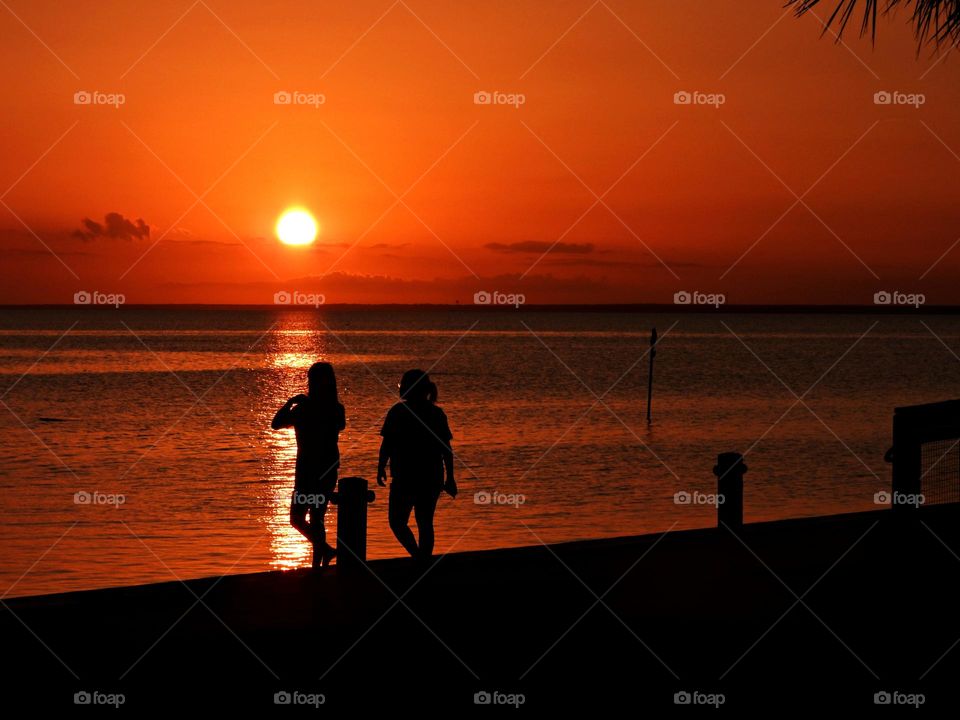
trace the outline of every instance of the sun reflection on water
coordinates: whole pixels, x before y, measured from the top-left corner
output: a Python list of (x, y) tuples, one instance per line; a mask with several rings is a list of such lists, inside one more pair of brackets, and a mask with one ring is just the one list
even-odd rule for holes
[(289, 510), (293, 484), (293, 472), (296, 454), (296, 441), (292, 431), (279, 431), (277, 441), (271, 446), (272, 464), (277, 470), (276, 476), (271, 479), (268, 501), (271, 512), (267, 520), (271, 538), (271, 566), (275, 569), (291, 569), (311, 564), (311, 547), (304, 537), (290, 525)]
[(313, 356), (303, 352), (280, 352), (272, 355), (269, 359), (270, 366), (274, 368), (287, 369), (307, 369), (317, 359)]

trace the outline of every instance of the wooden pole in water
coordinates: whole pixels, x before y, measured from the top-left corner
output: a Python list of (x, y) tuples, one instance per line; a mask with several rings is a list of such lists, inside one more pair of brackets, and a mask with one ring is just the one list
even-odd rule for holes
[(649, 362), (648, 392), (647, 403), (647, 421), (649, 425), (652, 421), (651, 410), (652, 400), (653, 378), (654, 358), (656, 354), (657, 332), (655, 326), (652, 330), (650, 339)]

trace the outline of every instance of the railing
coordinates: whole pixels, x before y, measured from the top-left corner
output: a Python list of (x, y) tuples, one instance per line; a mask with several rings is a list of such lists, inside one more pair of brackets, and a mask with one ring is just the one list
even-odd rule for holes
[(896, 510), (909, 510), (923, 504), (960, 503), (960, 399), (942, 402), (896, 408), (893, 419), (893, 445), (885, 458), (892, 463), (892, 507)]
[[(885, 461), (892, 463), (892, 486), (888, 500), (891, 508), (897, 511), (909, 511), (924, 505), (952, 503), (960, 503), (960, 399), (941, 402), (896, 408), (893, 417), (893, 446), (886, 452)], [(743, 477), (747, 470), (740, 453), (727, 452), (719, 455), (713, 471), (717, 478), (717, 494), (724, 499), (717, 506), (718, 526), (738, 527), (743, 524)]]

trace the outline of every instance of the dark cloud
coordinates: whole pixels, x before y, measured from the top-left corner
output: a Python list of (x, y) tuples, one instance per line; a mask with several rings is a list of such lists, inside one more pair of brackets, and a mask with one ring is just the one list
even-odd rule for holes
[(594, 267), (634, 269), (662, 269), (665, 265), (675, 269), (681, 268), (698, 269), (716, 267), (710, 264), (686, 261), (678, 261), (665, 259), (661, 261), (654, 259), (640, 261), (568, 258), (546, 258), (542, 264), (557, 267), (570, 267), (575, 268)]
[(537, 241), (523, 241), (508, 244), (496, 242), (487, 243), (483, 246), (487, 249), (502, 253), (529, 253), (586, 254), (594, 252), (594, 245), (590, 243), (573, 243)]
[(90, 218), (84, 218), (81, 223), (82, 227), (73, 232), (73, 236), (89, 241), (101, 238), (126, 240), (145, 239), (150, 238), (150, 228), (140, 217), (134, 222), (124, 217), (119, 213), (107, 213), (102, 224)]
[(233, 248), (242, 247), (242, 243), (218, 241), (202, 239), (189, 239), (185, 240), (177, 240), (173, 242), (183, 245), (198, 246), (211, 246), (219, 248)]

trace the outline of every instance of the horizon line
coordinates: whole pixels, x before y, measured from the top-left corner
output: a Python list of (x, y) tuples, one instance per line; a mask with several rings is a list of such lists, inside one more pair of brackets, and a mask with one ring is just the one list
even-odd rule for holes
[(343, 309), (376, 309), (381, 308), (402, 309), (457, 310), (483, 312), (519, 312), (528, 311), (551, 312), (563, 311), (626, 312), (651, 311), (696, 314), (723, 314), (739, 312), (782, 312), (859, 313), (893, 314), (960, 313), (960, 305), (924, 305), (919, 307), (895, 305), (821, 303), (747, 304), (725, 304), (718, 306), (665, 303), (554, 303), (524, 304), (520, 306), (465, 303), (324, 303), (319, 305), (260, 303), (124, 303), (120, 306), (67, 303), (0, 303), (0, 309), (48, 309), (85, 308), (186, 309), (222, 308), (318, 311), (324, 308)]

